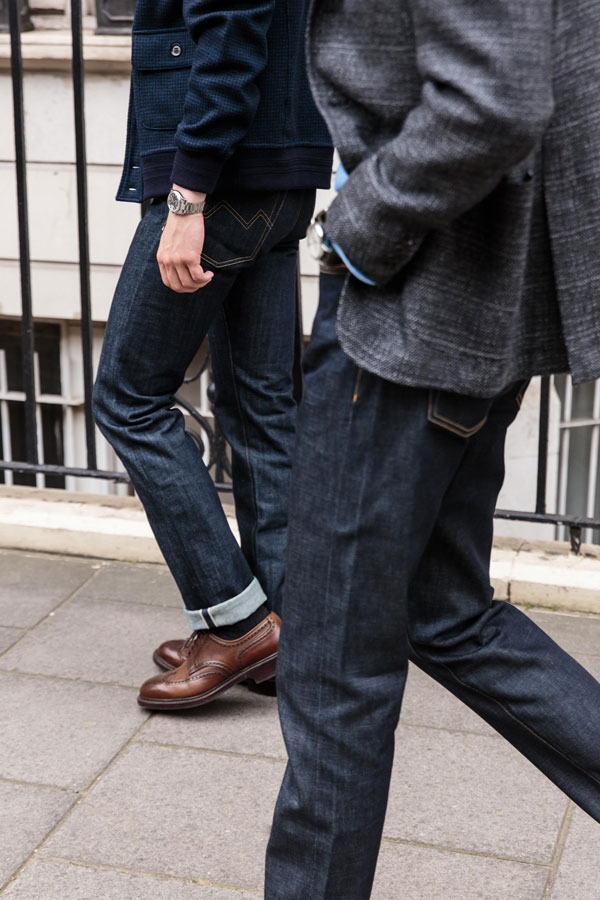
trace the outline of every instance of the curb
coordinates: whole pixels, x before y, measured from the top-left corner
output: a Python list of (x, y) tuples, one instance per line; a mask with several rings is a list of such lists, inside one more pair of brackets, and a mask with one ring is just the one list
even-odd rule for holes
[[(0, 486), (0, 548), (27, 551), (34, 551), (137, 563), (165, 564), (138, 498), (109, 495), (92, 495), (59, 490)], [(492, 554), (491, 577), (496, 597), (521, 606), (600, 614), (600, 547), (583, 544), (579, 555), (575, 556), (566, 542), (529, 541), (506, 537), (496, 537)], [(238, 537), (233, 507), (228, 502), (225, 506), (231, 530)]]
[(541, 607), (558, 610), (600, 614), (600, 548), (595, 545), (582, 545), (580, 555), (573, 554), (568, 542), (525, 541), (513, 538), (497, 537), (494, 542), (491, 570), (491, 577), (497, 598), (506, 600), (516, 605)]
[[(140, 501), (135, 497), (108, 495), (96, 495), (52, 489), (0, 486), (0, 548), (27, 551), (34, 551), (126, 562), (166, 564), (155, 539)], [(237, 524), (231, 506), (227, 516), (230, 526), (237, 538)]]

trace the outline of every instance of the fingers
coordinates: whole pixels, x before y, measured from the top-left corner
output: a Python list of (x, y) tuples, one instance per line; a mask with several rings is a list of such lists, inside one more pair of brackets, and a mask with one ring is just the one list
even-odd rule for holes
[(172, 290), (178, 293), (193, 293), (209, 284), (214, 277), (214, 273), (209, 271), (205, 271), (199, 263), (193, 264), (176, 263), (172, 261), (167, 262), (159, 260), (159, 267), (163, 283)]
[(189, 275), (192, 281), (196, 286), (197, 289), (204, 287), (212, 281), (214, 274), (212, 271), (205, 271), (199, 263), (188, 266)]

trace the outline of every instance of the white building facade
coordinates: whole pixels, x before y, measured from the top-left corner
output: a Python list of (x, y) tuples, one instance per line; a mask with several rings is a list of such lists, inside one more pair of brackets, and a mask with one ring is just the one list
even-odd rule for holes
[[(33, 21), (36, 29), (22, 34), (29, 221), (31, 253), (33, 311), (36, 323), (36, 371), (40, 460), (75, 467), (86, 466), (83, 406), (74, 121), (71, 70), (71, 40), (66, 0), (37, 0)], [(129, 243), (140, 217), (140, 206), (115, 202), (124, 149), (129, 83), (130, 40), (127, 35), (97, 34), (93, 3), (88, 0), (84, 29), (85, 93), (92, 309), (95, 362), (99, 354), (112, 296)], [(9, 35), (0, 35), (0, 192), (4, 210), (0, 223), (0, 459), (24, 460), (24, 425), (20, 346), (21, 297)], [(547, 511), (568, 512), (589, 517), (600, 517), (600, 386), (592, 384), (573, 390), (568, 378), (556, 378), (551, 391), (547, 494)], [(508, 435), (507, 477), (498, 505), (504, 509), (533, 510), (535, 505), (538, 440), (539, 383), (536, 379), (526, 395), (521, 413)], [(25, 477), (5, 472), (0, 483), (33, 483), (101, 493), (128, 492), (128, 485), (93, 479), (39, 475)], [(319, 273), (303, 247), (301, 256), (303, 331), (308, 337), (317, 304)], [(563, 533), (547, 526), (499, 521), (498, 532), (523, 537), (564, 537)], [(210, 418), (206, 393), (208, 374), (184, 388), (184, 396)], [(109, 470), (121, 469), (111, 449), (97, 433), (98, 468)], [(318, 208), (328, 205), (331, 192), (319, 192)]]

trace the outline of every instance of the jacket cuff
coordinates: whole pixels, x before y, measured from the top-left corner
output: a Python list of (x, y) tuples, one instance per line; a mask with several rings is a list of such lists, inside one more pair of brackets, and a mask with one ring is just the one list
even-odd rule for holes
[(179, 148), (176, 152), (171, 177), (172, 183), (179, 185), (190, 190), (207, 193), (213, 193), (215, 189), (225, 163), (224, 158), (206, 153), (191, 153)]
[(389, 212), (379, 196), (364, 162), (348, 179), (327, 211), (326, 222), (326, 232), (331, 241), (339, 244), (354, 266), (378, 285), (385, 285), (405, 266), (416, 253), (426, 234), (426, 229), (408, 226), (398, 215), (390, 217)]

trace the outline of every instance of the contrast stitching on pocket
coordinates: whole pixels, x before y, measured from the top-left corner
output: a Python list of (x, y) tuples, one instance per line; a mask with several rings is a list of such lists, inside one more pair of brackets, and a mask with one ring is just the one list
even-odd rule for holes
[(485, 425), (488, 417), (487, 415), (473, 426), (469, 428), (441, 414), (438, 410), (439, 400), (441, 391), (429, 390), (428, 413), (427, 417), (430, 422), (451, 432), (461, 437), (471, 437)]
[(235, 208), (225, 201), (220, 201), (206, 213), (204, 219), (209, 219), (218, 211), (222, 208), (227, 209), (231, 214), (246, 230), (249, 230), (259, 218), (263, 218), (269, 227), (272, 228), (274, 224), (267, 213), (261, 207), (250, 220), (246, 220)]
[[(252, 253), (246, 256), (234, 258), (223, 261), (218, 261), (203, 252), (202, 259), (215, 268), (223, 268), (230, 267), (245, 262), (250, 262), (254, 260), (272, 229), (278, 217), (286, 197), (286, 192), (276, 194), (275, 202), (271, 214), (267, 214), (264, 210), (260, 209), (249, 222), (242, 217), (225, 201), (220, 201), (209, 213), (205, 218), (209, 218), (218, 209), (222, 207), (227, 208), (243, 227), (248, 230), (254, 222), (261, 218), (265, 221), (265, 228), (261, 237)], [(276, 211), (278, 201), (279, 205)]]
[(357, 402), (359, 393), (363, 370), (362, 367), (359, 367), (357, 373), (352, 401), (353, 405)]

